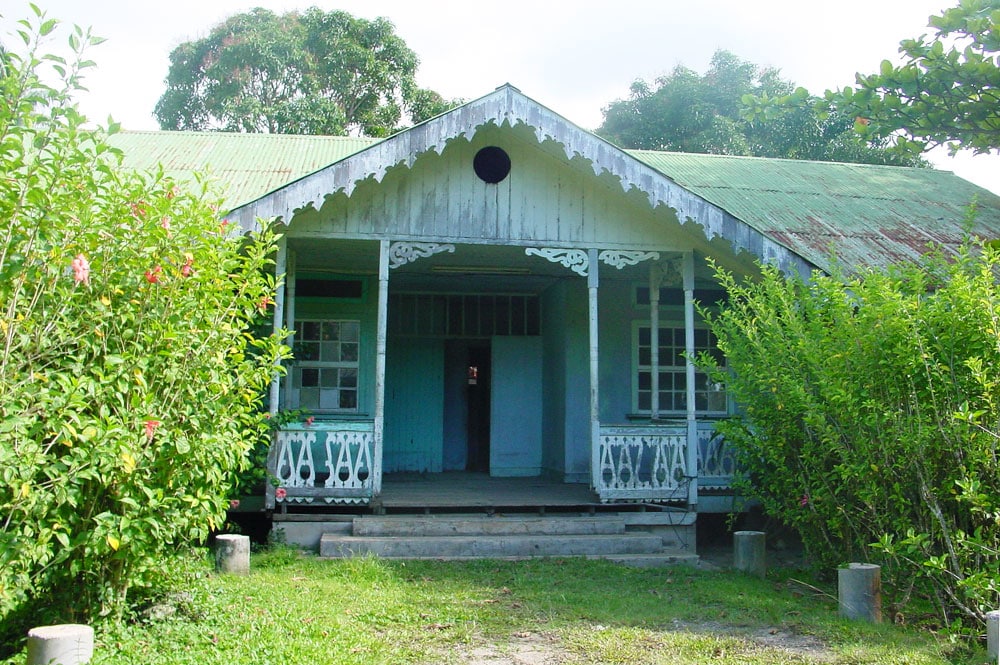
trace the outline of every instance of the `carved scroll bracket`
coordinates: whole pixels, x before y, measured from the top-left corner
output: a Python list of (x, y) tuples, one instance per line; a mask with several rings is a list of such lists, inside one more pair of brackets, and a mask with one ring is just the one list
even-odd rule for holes
[(657, 261), (660, 257), (659, 252), (616, 250), (604, 250), (599, 253), (599, 259), (606, 264), (621, 270), (627, 266), (635, 266), (642, 262), (649, 260)]
[(529, 247), (525, 249), (526, 256), (539, 256), (548, 260), (554, 263), (558, 263), (582, 276), (587, 276), (589, 271), (589, 258), (586, 251), (577, 249), (547, 248), (537, 248)]
[(455, 253), (455, 246), (451, 244), (412, 242), (395, 242), (390, 245), (389, 252), (389, 267), (393, 269), (415, 261), (420, 258), (425, 258), (436, 254), (446, 252)]

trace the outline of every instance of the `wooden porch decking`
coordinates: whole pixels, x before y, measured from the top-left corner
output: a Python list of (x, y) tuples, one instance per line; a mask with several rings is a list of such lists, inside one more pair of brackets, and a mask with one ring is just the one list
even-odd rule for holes
[(406, 473), (386, 474), (383, 478), (381, 495), (371, 504), (374, 509), (395, 512), (425, 511), (454, 509), (511, 510), (544, 510), (548, 508), (559, 510), (596, 508), (601, 505), (598, 496), (585, 484), (572, 484), (536, 477), (492, 477), (484, 473), (458, 472), (428, 474)]

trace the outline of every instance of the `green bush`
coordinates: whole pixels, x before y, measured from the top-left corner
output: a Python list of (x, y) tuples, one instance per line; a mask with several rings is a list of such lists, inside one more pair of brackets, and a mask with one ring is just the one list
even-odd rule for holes
[(719, 428), (737, 450), (747, 492), (760, 500), (765, 510), (799, 531), (809, 552), (820, 565), (830, 567), (858, 560), (881, 562), (893, 602), (904, 604), (912, 592), (934, 599), (944, 622), (963, 621), (976, 626), (997, 603), (997, 582), (1000, 578), (1000, 374), (1000, 295), (995, 277), (1000, 273), (1000, 254), (990, 247), (971, 242), (956, 258), (929, 257), (923, 264), (850, 277), (814, 274), (810, 281), (785, 277), (769, 266), (758, 281), (739, 282), (719, 268), (716, 275), (730, 295), (718, 313), (704, 312), (729, 362), (726, 372), (704, 357), (698, 361), (712, 370), (713, 380), (725, 382), (742, 407), (742, 415)]
[(276, 365), (287, 351), (276, 336), (256, 336), (247, 331), (271, 305), (275, 284), (270, 258), (277, 238), (269, 230), (246, 239), (219, 218), (204, 186), (179, 186), (161, 173), (140, 174), (124, 170), (102, 131), (87, 129), (72, 100), (83, 68), (82, 50), (95, 40), (77, 28), (71, 34), (72, 61), (39, 54), (40, 37), (52, 33), (57, 24), (39, 14), (37, 22), (21, 21), (26, 54), (2, 53), (0, 116), (0, 495), (0, 622), (26, 606), (54, 606), (62, 619), (83, 619), (94, 612), (120, 613), (130, 587), (143, 584), (164, 564), (161, 554), (204, 541), (212, 528), (224, 522), (227, 489), (250, 449), (268, 431), (259, 401)]

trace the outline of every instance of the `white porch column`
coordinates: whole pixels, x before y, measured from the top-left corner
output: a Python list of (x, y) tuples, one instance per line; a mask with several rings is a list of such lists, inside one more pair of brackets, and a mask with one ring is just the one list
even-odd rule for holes
[(683, 279), (684, 297), (686, 364), (687, 442), (687, 475), (690, 479), (688, 501), (689, 509), (695, 510), (698, 500), (698, 439), (696, 415), (695, 370), (693, 359), (695, 351), (694, 336), (694, 259), (692, 250), (683, 254)]
[(598, 332), (598, 298), (599, 268), (598, 251), (591, 248), (588, 252), (589, 262), (588, 282), (589, 302), (589, 342), (590, 364), (590, 409), (592, 460), (591, 465), (593, 489), (597, 490), (600, 486), (600, 422), (599, 399), (599, 355)]
[[(276, 287), (275, 304), (273, 315), (273, 331), (277, 334), (281, 329), (284, 323), (285, 288), (283, 283), (287, 262), (287, 240), (283, 235), (278, 242), (275, 264)], [(279, 410), (280, 386), (280, 375), (276, 370), (272, 377), (269, 395), (269, 412), (273, 418)]]
[[(293, 347), (294, 343), (296, 312), (295, 299), (297, 263), (295, 251), (289, 249), (286, 254), (285, 299), (284, 308), (285, 312), (284, 321), (284, 328), (291, 332), (286, 341), (287, 345)], [(280, 407), (286, 409), (289, 405), (289, 397), (291, 393), (293, 382), (292, 372), (290, 371), (284, 376), (284, 389), (282, 393)]]
[(380, 243), (378, 282), (378, 302), (376, 344), (376, 367), (374, 434), (372, 469), (372, 477), (373, 494), (377, 496), (381, 492), (382, 474), (385, 390), (386, 348), (390, 240), (382, 239)]
[(659, 354), (659, 307), (660, 285), (662, 280), (662, 273), (657, 263), (651, 263), (649, 271), (650, 326), (650, 344), (651, 388), (650, 419), (654, 421), (659, 418), (660, 404), (659, 399), (660, 395), (659, 380), (660, 367)]

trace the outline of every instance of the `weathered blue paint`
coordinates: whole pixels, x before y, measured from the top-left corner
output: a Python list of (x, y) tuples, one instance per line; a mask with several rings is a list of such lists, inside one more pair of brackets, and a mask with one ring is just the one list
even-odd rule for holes
[(536, 476), (541, 473), (542, 459), (542, 445), (543, 347), (541, 337), (506, 337), (498, 336), (491, 339), (492, 354), (490, 472), (491, 476)]
[(390, 340), (387, 351), (383, 470), (390, 473), (399, 471), (442, 472), (444, 347), (443, 340), (423, 339)]

